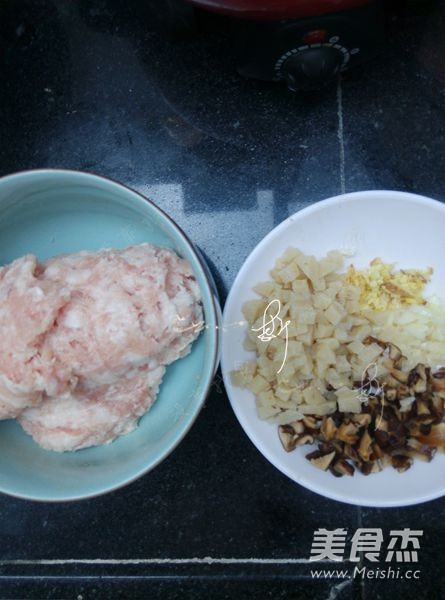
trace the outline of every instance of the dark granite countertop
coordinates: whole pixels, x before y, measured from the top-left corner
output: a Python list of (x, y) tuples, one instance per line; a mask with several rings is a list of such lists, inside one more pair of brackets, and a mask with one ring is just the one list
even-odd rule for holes
[[(244, 80), (237, 75), (223, 41), (217, 35), (172, 45), (153, 25), (156, 2), (104, 0), (18, 0), (7, 18), (16, 23), (12, 41), (0, 50), (0, 175), (28, 168), (61, 167), (85, 170), (117, 179), (151, 197), (180, 224), (206, 255), (223, 299), (247, 255), (269, 230), (301, 207), (341, 192), (375, 188), (409, 190), (445, 200), (445, 3), (405, 9), (389, 20), (385, 51), (359, 71), (345, 76), (339, 85), (310, 96), (292, 95), (278, 85)], [(213, 598), (317, 598), (329, 600), (352, 598), (443, 598), (444, 499), (404, 509), (362, 509), (324, 499), (293, 483), (267, 462), (246, 437), (231, 410), (219, 376), (200, 416), (182, 444), (155, 470), (124, 489), (87, 501), (52, 505), (0, 496), (0, 598)], [(393, 529), (424, 530), (419, 556), (420, 579), (371, 580), (311, 578), (310, 549), (315, 529), (347, 528), (349, 539), (359, 527), (382, 528), (385, 536)]]

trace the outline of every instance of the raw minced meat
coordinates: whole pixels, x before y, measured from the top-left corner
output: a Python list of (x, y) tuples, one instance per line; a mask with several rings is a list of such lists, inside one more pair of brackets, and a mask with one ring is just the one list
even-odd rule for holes
[(68, 365), (74, 375), (86, 377), (97, 383), (114, 383), (129, 370), (147, 364), (152, 368), (171, 362), (187, 351), (195, 336), (194, 326), (202, 320), (201, 308), (197, 301), (199, 289), (188, 264), (168, 249), (144, 245), (119, 251), (108, 250), (97, 253), (79, 253), (53, 259), (46, 263), (45, 278), (59, 286), (68, 285), (71, 291), (70, 301), (61, 309), (56, 329), (46, 338), (43, 347), (63, 369)]
[[(143, 244), (122, 250), (104, 250), (95, 253), (84, 252), (56, 257), (40, 265), (34, 256), (23, 257), (0, 270), (0, 418), (16, 417), (41, 445), (56, 450), (68, 450), (107, 442), (133, 428), (137, 420), (151, 405), (166, 365), (188, 353), (204, 324), (199, 288), (189, 264), (169, 249)], [(134, 394), (136, 400), (125, 400)]]
[(66, 391), (67, 379), (59, 380), (51, 359), (41, 352), (42, 342), (56, 320), (61, 309), (69, 301), (69, 291), (64, 287), (59, 287), (42, 277), (43, 269), (34, 256), (26, 256), (0, 269), (0, 419), (16, 417), (23, 409), (40, 403), (44, 393), (52, 395)]
[(113, 441), (116, 437), (129, 433), (136, 428), (138, 419), (151, 407), (166, 368), (161, 366), (153, 370), (146, 368), (140, 374), (128, 379), (124, 377), (117, 383), (99, 386), (94, 390), (79, 384), (73, 392), (60, 397), (46, 399), (39, 407), (26, 409), (19, 417), (19, 421), (24, 429), (44, 448), (57, 451), (75, 450), (94, 445), (99, 445)]

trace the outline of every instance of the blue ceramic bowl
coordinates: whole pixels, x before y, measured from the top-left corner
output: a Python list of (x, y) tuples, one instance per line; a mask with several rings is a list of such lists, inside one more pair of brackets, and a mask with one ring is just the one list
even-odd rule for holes
[(62, 253), (126, 246), (146, 242), (172, 248), (192, 265), (201, 290), (206, 322), (206, 327), (188, 355), (169, 366), (154, 405), (142, 419), (137, 430), (105, 446), (86, 449), (75, 452), (59, 453), (43, 450), (13, 421), (0, 421), (0, 491), (20, 497), (45, 501), (75, 500), (101, 494), (127, 484), (156, 466), (173, 450), (190, 428), (204, 402), (218, 364), (218, 336), (219, 310), (213, 283), (206, 267), (192, 244), (178, 226), (155, 205), (137, 193), (108, 179), (80, 172), (59, 170), (41, 170), (20, 173), (0, 178), (0, 265), (29, 253), (35, 254), (40, 260)]

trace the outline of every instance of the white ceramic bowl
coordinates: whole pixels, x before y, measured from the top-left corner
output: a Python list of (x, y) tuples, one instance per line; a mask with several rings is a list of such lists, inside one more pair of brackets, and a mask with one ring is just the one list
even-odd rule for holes
[(417, 268), (434, 267), (434, 274), (426, 294), (433, 293), (445, 298), (445, 205), (428, 198), (407, 193), (390, 191), (366, 191), (339, 196), (316, 203), (290, 217), (268, 234), (251, 253), (241, 269), (230, 292), (225, 307), (222, 346), (222, 370), (225, 384), (235, 414), (252, 442), (269, 461), (290, 478), (309, 489), (329, 498), (353, 504), (377, 507), (402, 506), (430, 500), (445, 495), (445, 455), (438, 453), (430, 463), (416, 461), (408, 471), (401, 474), (389, 467), (377, 474), (366, 476), (356, 472), (353, 477), (336, 478), (330, 473), (316, 469), (303, 456), (309, 452), (309, 445), (287, 454), (282, 447), (277, 434), (277, 426), (260, 420), (257, 416), (253, 392), (232, 386), (230, 379), (230, 371), (246, 360), (252, 360), (255, 354), (242, 349), (247, 327), (234, 325), (243, 320), (241, 306), (247, 300), (257, 297), (252, 288), (256, 283), (270, 278), (269, 272), (275, 261), (287, 247), (293, 246), (321, 258), (328, 250), (339, 249), (355, 253), (345, 260), (363, 268), (375, 257), (379, 256), (386, 262), (395, 263), (398, 268), (410, 267)]

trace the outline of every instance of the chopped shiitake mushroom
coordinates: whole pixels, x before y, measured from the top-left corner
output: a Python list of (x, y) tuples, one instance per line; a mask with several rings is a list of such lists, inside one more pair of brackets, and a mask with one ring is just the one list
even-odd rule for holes
[[(305, 415), (304, 419), (279, 427), (279, 435), (285, 449), (289, 451), (304, 444), (318, 443), (318, 448), (305, 456), (316, 467), (330, 472), (337, 477), (353, 475), (356, 468), (365, 475), (376, 473), (388, 464), (401, 473), (409, 469), (415, 459), (431, 461), (437, 450), (445, 451), (445, 399), (442, 390), (437, 391), (436, 382), (445, 382), (445, 368), (433, 373), (428, 366), (420, 363), (406, 373), (397, 366), (397, 378), (393, 377), (393, 370), (379, 382), (375, 395), (369, 394), (367, 402), (361, 403), (361, 413), (336, 411), (322, 417), (318, 415)], [(373, 339), (373, 343), (388, 347), (383, 342)], [(393, 351), (394, 359), (399, 360), (398, 352)]]
[(351, 476), (354, 474), (354, 469), (352, 465), (343, 458), (339, 458), (333, 463), (331, 472), (335, 475), (340, 476), (344, 475)]
[(372, 439), (367, 430), (365, 430), (360, 440), (360, 444), (358, 449), (359, 455), (365, 462), (369, 461), (371, 455), (371, 451)]
[(338, 429), (335, 424), (334, 420), (329, 416), (323, 420), (321, 425), (320, 430), (324, 437), (326, 441), (332, 441), (336, 436)]
[(308, 454), (306, 458), (310, 461), (312, 465), (318, 468), (323, 470), (327, 470), (335, 456), (335, 449), (328, 453), (323, 454), (321, 450), (318, 450)]
[(348, 444), (354, 445), (359, 439), (359, 434), (358, 436), (359, 428), (352, 422), (343, 422), (340, 426), (337, 431), (336, 438), (339, 440), (344, 442)]
[(296, 440), (299, 438), (291, 425), (280, 425), (279, 428), (279, 434), (280, 440), (285, 450), (288, 452), (292, 451), (296, 446)]
[(359, 426), (360, 427), (367, 427), (371, 422), (371, 415), (368, 413), (360, 413), (362, 414), (354, 415), (352, 417), (352, 422)]

